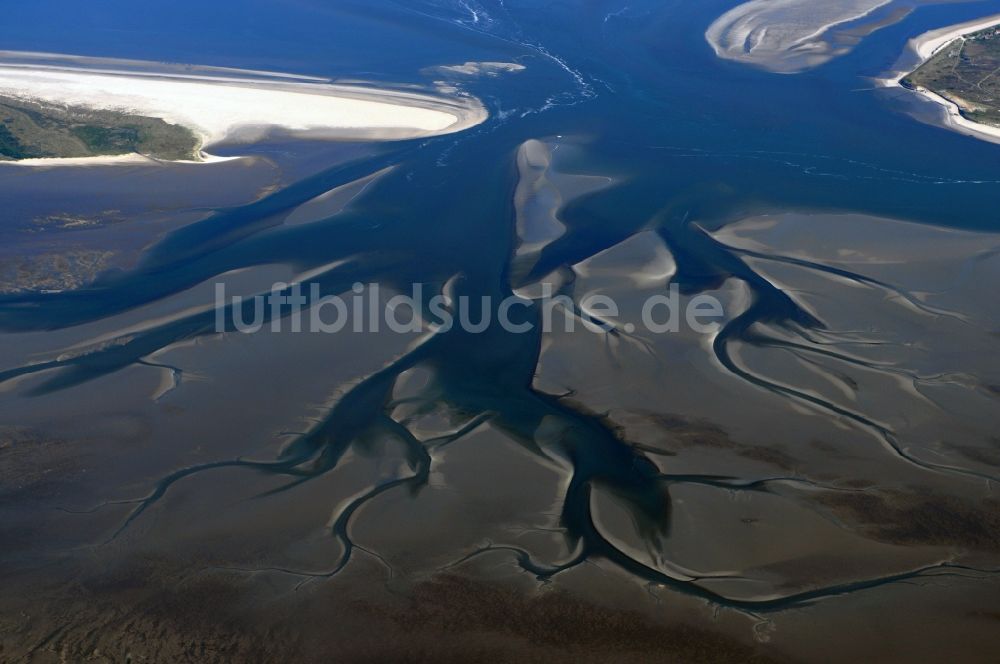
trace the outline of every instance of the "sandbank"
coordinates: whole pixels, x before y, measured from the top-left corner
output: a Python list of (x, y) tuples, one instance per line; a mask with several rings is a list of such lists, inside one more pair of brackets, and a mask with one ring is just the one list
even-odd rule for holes
[[(116, 111), (157, 118), (189, 128), (200, 140), (202, 151), (221, 142), (235, 143), (255, 141), (277, 131), (296, 137), (322, 139), (398, 140), (457, 132), (482, 122), (488, 114), (480, 103), (468, 95), (441, 96), (418, 91), (382, 89), (374, 86), (337, 84), (326, 80), (306, 79), (292, 75), (230, 70), (199, 74), (183, 74), (174, 70), (156, 71), (154, 63), (143, 69), (137, 69), (132, 61), (124, 61), (120, 69), (113, 68), (113, 61), (103, 59), (99, 68), (79, 67), (78, 60), (68, 56), (54, 65), (52, 55), (42, 64), (8, 54), (0, 60), (0, 96), (68, 107)], [(96, 163), (92, 160), (108, 161), (108, 156), (75, 160), (57, 160), (66, 163)]]

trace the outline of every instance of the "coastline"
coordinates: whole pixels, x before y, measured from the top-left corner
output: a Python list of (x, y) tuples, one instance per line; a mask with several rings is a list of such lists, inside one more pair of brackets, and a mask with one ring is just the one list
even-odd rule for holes
[(907, 48), (901, 60), (916, 58), (915, 62), (893, 70), (887, 77), (874, 79), (879, 86), (887, 88), (898, 88), (907, 90), (933, 102), (942, 108), (941, 125), (960, 133), (991, 142), (1000, 143), (1000, 128), (971, 121), (963, 116), (958, 105), (945, 97), (923, 87), (909, 88), (902, 85), (902, 80), (920, 67), (947, 45), (964, 36), (1000, 24), (1000, 14), (994, 14), (987, 17), (929, 31), (907, 41)]
[[(197, 136), (201, 163), (219, 160), (207, 152), (213, 144), (251, 142), (277, 131), (299, 138), (322, 140), (399, 140), (455, 133), (484, 122), (488, 115), (483, 105), (473, 97), (460, 94), (447, 96), (420, 91), (388, 89), (362, 84), (340, 85), (329, 80), (253, 71), (237, 74), (232, 70), (196, 75), (154, 70), (155, 62), (138, 72), (130, 60), (117, 69), (104, 60), (99, 68), (81, 67), (73, 56), (67, 56), (58, 64), (53, 64), (50, 55), (45, 62), (30, 63), (7, 52), (0, 62), (0, 95), (16, 99), (96, 110), (123, 110), (135, 115), (157, 118), (187, 128)], [(112, 157), (52, 158), (0, 162), (25, 165), (68, 165), (119, 162), (130, 154)], [(142, 158), (133, 161), (157, 162)]]
[(100, 155), (81, 157), (43, 157), (12, 160), (0, 160), (0, 167), (6, 164), (23, 167), (40, 168), (62, 166), (88, 166), (99, 165), (104, 166), (125, 165), (129, 166), (144, 165), (153, 165), (165, 163), (176, 164), (207, 164), (225, 162), (246, 158), (238, 156), (218, 156), (202, 151), (199, 159), (171, 160), (157, 158), (137, 153), (131, 153), (116, 155)]

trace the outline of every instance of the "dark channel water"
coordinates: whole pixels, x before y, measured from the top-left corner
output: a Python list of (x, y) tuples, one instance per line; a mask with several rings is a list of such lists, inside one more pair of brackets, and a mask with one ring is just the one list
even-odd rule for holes
[[(423, 69), (472, 61), (517, 62), (526, 70), (460, 80), (462, 89), (484, 101), (491, 115), (483, 124), (455, 135), (349, 148), (305, 146), (279, 138), (253, 146), (220, 146), (217, 154), (257, 154), (276, 166), (279, 184), (252, 201), (213, 203), (212, 192), (240, 186), (242, 174), (206, 166), (208, 194), (185, 189), (191, 171), (170, 171), (136, 185), (112, 169), (87, 171), (67, 194), (54, 171), (3, 179), (5, 242), (16, 248), (16, 224), (47, 196), (85, 206), (88, 192), (127, 214), (147, 196), (177, 196), (177, 214), (198, 212), (145, 244), (138, 258), (77, 289), (0, 295), (0, 326), (11, 339), (2, 368), (4, 420), (41, 429), (50, 418), (65, 437), (66, 418), (130, 409), (126, 387), (107, 382), (138, 367), (166, 369), (177, 385), (156, 403), (184, 402), (189, 375), (210, 374), (213, 422), (162, 423), (159, 444), (199, 438), (198, 455), (155, 453), (132, 474), (127, 460), (105, 449), (104, 482), (122, 482), (112, 491), (89, 486), (76, 509), (114, 513), (84, 529), (73, 545), (146, 547), (137, 528), (194, 478), (232, 471), (228, 483), (263, 482), (262, 493), (292, 496), (339, 469), (360, 449), (375, 457), (386, 440), (399, 448), (404, 471), (373, 480), (339, 503), (325, 527), (336, 548), (302, 562), (270, 565), (302, 579), (335, 577), (359, 555), (353, 525), (368, 506), (390, 492), (416, 496), (433, 484), (434, 463), (442, 452), (484, 423), (534, 456), (558, 459), (568, 470), (555, 502), (566, 554), (546, 557), (511, 537), (452, 551), (454, 561), (501, 553), (534, 579), (550, 581), (588, 561), (604, 561), (632, 578), (756, 616), (934, 575), (989, 574), (989, 562), (940, 555), (751, 589), (726, 584), (737, 572), (669, 562), (660, 543), (673, 537), (675, 487), (684, 483), (712, 490), (783, 495), (782, 482), (837, 486), (845, 471), (810, 472), (795, 464), (764, 472), (681, 464), (630, 438), (614, 415), (616, 396), (587, 402), (585, 387), (569, 384), (563, 393), (539, 387), (540, 359), (561, 340), (491, 328), (477, 335), (454, 328), (391, 351), (373, 368), (310, 398), (325, 403), (306, 430), (290, 435), (252, 429), (244, 410), (269, 409), (267, 400), (208, 360), (202, 368), (172, 363), (168, 353), (196, 339), (218, 339), (211, 309), (154, 317), (158, 304), (249, 269), (287, 265), (329, 294), (345, 293), (358, 281), (406, 291), (411, 284), (497, 301), (640, 235), (660, 238), (677, 267), (660, 291), (676, 283), (685, 297), (741, 287), (747, 302), (701, 350), (707, 367), (734, 382), (681, 371), (635, 379), (663, 416), (684, 410), (670, 402), (681, 381), (704, 381), (718, 407), (737, 412), (745, 390), (781, 408), (810, 412), (805, 424), (749, 423), (735, 437), (811, 440), (831, 421), (879, 449), (886, 476), (868, 466), (857, 473), (895, 487), (921, 483), (898, 478), (896, 472), (976, 493), (1000, 476), (995, 466), (928, 453), (884, 409), (908, 421), (912, 404), (850, 404), (779, 371), (770, 376), (745, 354), (771, 348), (849, 367), (837, 372), (911, 376), (896, 355), (859, 355), (830, 340), (839, 330), (805, 290), (759, 271), (759, 261), (772, 260), (848, 286), (830, 297), (842, 306), (853, 290), (873, 289), (916, 310), (932, 310), (922, 294), (882, 273), (868, 273), (798, 255), (792, 248), (734, 248), (715, 233), (742, 218), (788, 214), (814, 218), (841, 245), (866, 252), (870, 238), (855, 224), (836, 226), (845, 214), (899, 220), (970, 238), (1000, 232), (1000, 148), (918, 120), (905, 112), (920, 105), (904, 93), (875, 89), (871, 78), (890, 69), (912, 35), (1000, 11), (1000, 1), (919, 6), (902, 21), (873, 33), (847, 55), (797, 75), (776, 74), (718, 58), (703, 38), (706, 26), (736, 3), (730, 0), (536, 1), (521, 0), (195, 3), (43, 2), (5, 6), (0, 41), (3, 48), (248, 68), (422, 86), (437, 77)], [(531, 139), (559, 148), (558, 172), (607, 179), (608, 185), (563, 197), (558, 216), (566, 231), (528, 260), (518, 260), (518, 150)], [(309, 223), (285, 223), (307, 201), (388, 168), (341, 212)], [(620, 503), (655, 562), (620, 544), (595, 517), (597, 488)], [(300, 385), (340, 357), (336, 335), (271, 370)], [(627, 362), (616, 377), (601, 372), (591, 352), (567, 344), (568, 370), (625, 395), (631, 379)], [(971, 414), (938, 399), (945, 431), (952, 415), (966, 428), (996, 431), (995, 398)], [(398, 417), (400, 378), (419, 368), (432, 376), (410, 418)], [(406, 424), (440, 407), (452, 412), (458, 428), (428, 439)], [(10, 565), (65, 551), (65, 541), (40, 537), (3, 555)], [(950, 372), (949, 356), (935, 355), (930, 367), (914, 368), (915, 381)], [(980, 392), (996, 380), (995, 349), (973, 376)], [(114, 340), (71, 352), (76, 329)], [(974, 267), (995, 239), (954, 260)], [(914, 343), (950, 335), (930, 322)], [(938, 247), (931, 239), (909, 256), (927, 260)], [(643, 344), (616, 328), (608, 343)], [(14, 523), (21, 506), (11, 498), (2, 513)], [(269, 352), (266, 343), (242, 358), (253, 364)], [(177, 507), (195, 515), (217, 500)], [(541, 311), (534, 305), (517, 314), (537, 323)], [(989, 337), (995, 312), (976, 325)], [(561, 291), (574, 296), (572, 278)], [(689, 435), (680, 424), (669, 435)]]

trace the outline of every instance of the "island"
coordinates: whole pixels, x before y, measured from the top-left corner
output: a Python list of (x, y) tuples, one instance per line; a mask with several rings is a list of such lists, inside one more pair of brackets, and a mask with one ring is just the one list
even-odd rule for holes
[(415, 86), (383, 87), (289, 74), (104, 59), (96, 60), (75, 56), (5, 52), (0, 62), (0, 163), (29, 163), (56, 158), (76, 164), (135, 154), (160, 160), (208, 161), (213, 157), (206, 149), (215, 145), (253, 143), (270, 136), (305, 139), (387, 141), (435, 136), (461, 131), (484, 121), (489, 114), (479, 100), (456, 89), (419, 89)]
[(80, 106), (62, 106), (24, 99), (0, 96), (0, 160), (14, 160), (48, 158), (76, 158), (137, 153), (150, 157), (169, 160), (194, 160), (198, 156), (200, 140), (190, 129), (155, 117), (148, 117), (112, 110), (87, 108)]
[(849, 52), (870, 34), (905, 18), (911, 10), (907, 3), (896, 0), (844, 0), (821, 2), (813, 0), (749, 0), (731, 9), (712, 22), (703, 35), (718, 57), (759, 67), (769, 71), (787, 74), (799, 73), (822, 65)]
[(993, 25), (957, 37), (937, 46), (920, 67), (900, 80), (902, 86), (925, 95), (946, 106), (950, 112), (949, 124), (953, 123), (995, 136), (1000, 126), (1000, 32), (1000, 26)]

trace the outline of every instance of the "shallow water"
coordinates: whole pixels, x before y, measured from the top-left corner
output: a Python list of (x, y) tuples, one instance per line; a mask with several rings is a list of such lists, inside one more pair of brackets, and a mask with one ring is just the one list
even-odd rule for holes
[[(165, 8), (59, 2), (8, 8), (0, 33), (5, 48), (242, 67), (348, 79), (429, 85), (443, 77), (488, 105), (490, 120), (459, 134), (415, 141), (307, 144), (281, 139), (214, 150), (256, 158), (215, 164), (44, 170), (0, 167), (5, 254), (18, 257), (107, 249), (108, 268), (84, 286), (0, 295), (0, 419), (7, 427), (0, 511), (4, 577), (45, 591), (5, 601), (12, 653), (138, 647), (92, 636), (85, 623), (118, 625), (103, 612), (66, 616), (66, 581), (91, 588), (71, 600), (134, 604), (144, 621), (132, 627), (207, 642), (226, 638), (275, 657), (244, 623), (291, 631), (306, 653), (330, 646), (304, 614), (317, 601), (347, 610), (341, 594), (389, 611), (393, 597), (443, 573), (507, 585), (528, 599), (558, 589), (597, 605), (704, 628), (706, 643), (805, 660), (961, 656), (975, 662), (995, 638), (996, 502), (1000, 308), (989, 290), (998, 273), (999, 147), (930, 125), (931, 108), (871, 81), (894, 64), (912, 35), (1000, 10), (998, 1), (924, 6), (860, 41), (851, 52), (804, 73), (782, 76), (716, 57), (703, 33), (733, 2), (506, 2), (489, 2), (173, 4)], [(337, 295), (358, 282), (394, 289), (498, 299), (551, 283), (578, 303), (588, 291), (613, 295), (623, 311), (613, 332), (465, 332), (217, 335), (212, 307), (215, 283), (248, 295), (297, 278)], [(642, 301), (674, 284), (684, 301), (708, 293), (722, 302), (726, 317), (718, 334), (648, 334), (638, 324)], [(279, 607), (241, 610), (239, 624), (206, 635), (172, 615), (195, 610), (180, 600), (163, 609), (159, 583), (198, 588), (207, 578), (240, 598), (218, 604)], [(396, 621), (381, 613), (336, 641), (353, 657), (382, 653), (363, 633)], [(475, 76), (435, 69), (471, 61), (518, 62), (524, 71)], [(46, 217), (103, 215), (96, 228), (24, 232)], [(426, 650), (431, 656), (483, 654), (456, 636), (454, 650)], [(884, 635), (856, 631), (872, 615), (884, 621)], [(421, 634), (403, 628), (389, 643), (417, 643)], [(34, 623), (15, 616), (48, 605)], [(517, 314), (538, 322), (535, 304)]]

